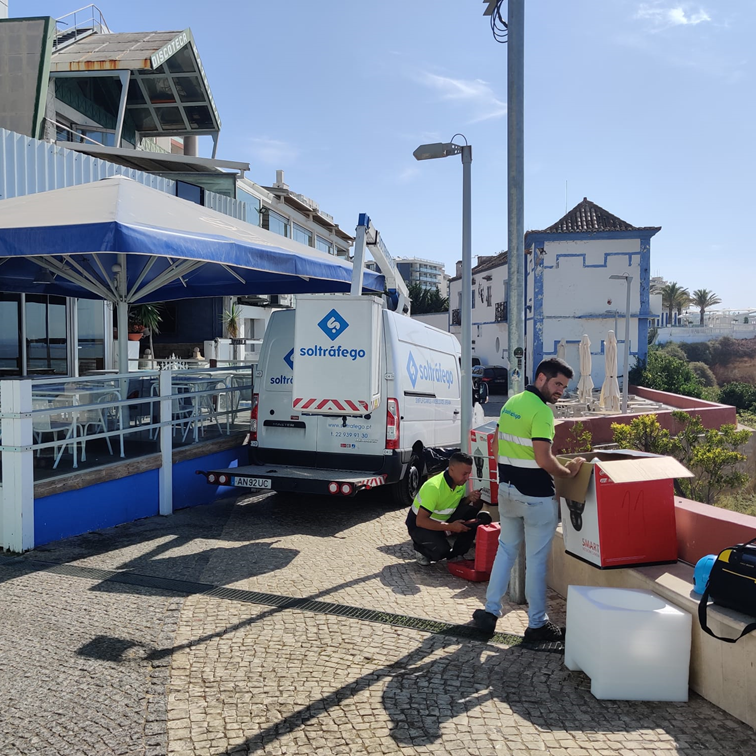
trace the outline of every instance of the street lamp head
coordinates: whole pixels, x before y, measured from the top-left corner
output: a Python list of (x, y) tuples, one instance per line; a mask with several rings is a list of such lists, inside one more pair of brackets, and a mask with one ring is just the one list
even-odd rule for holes
[(463, 147), (450, 142), (451, 143), (433, 143), (420, 146), (412, 153), (416, 160), (422, 160), (442, 158), (452, 155), (460, 154)]
[(613, 274), (609, 276), (610, 279), (619, 280), (624, 280), (628, 282), (632, 281), (633, 277), (628, 274)]

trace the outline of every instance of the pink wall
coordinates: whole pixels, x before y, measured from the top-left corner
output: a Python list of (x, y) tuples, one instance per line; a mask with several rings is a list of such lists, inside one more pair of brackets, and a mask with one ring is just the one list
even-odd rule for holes
[[(719, 428), (724, 424), (733, 424), (737, 422), (735, 407), (641, 387), (631, 387), (631, 391), (638, 396), (686, 411), (690, 414), (699, 416), (705, 428)], [(634, 418), (649, 412), (623, 415), (565, 419), (556, 426), (554, 447), (557, 452), (564, 450), (564, 445), (574, 423), (581, 422), (586, 430), (591, 431), (593, 444), (611, 443), (613, 439), (611, 428), (612, 423), (629, 424)], [(663, 409), (655, 412), (660, 425), (674, 434), (681, 430), (680, 424), (673, 418), (671, 409)]]
[(693, 564), (706, 554), (716, 554), (728, 547), (740, 543), (744, 543), (756, 536), (756, 517), (754, 517), (675, 496), (675, 507), (678, 548), (678, 559)]

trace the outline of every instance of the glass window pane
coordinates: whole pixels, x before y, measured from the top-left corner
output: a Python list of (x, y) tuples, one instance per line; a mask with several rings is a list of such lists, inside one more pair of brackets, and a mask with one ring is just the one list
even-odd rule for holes
[(66, 309), (65, 298), (41, 295), (26, 295), (26, 331), (27, 373), (31, 375), (51, 373), (65, 375), (67, 371), (66, 320)]
[(205, 98), (202, 91), (200, 82), (198, 77), (194, 76), (183, 76), (174, 78), (174, 83), (178, 92), (181, 102), (204, 102)]
[(312, 246), (312, 232), (302, 227), (297, 224), (293, 224), (293, 238), (300, 243), (304, 244), (308, 246)]
[(289, 222), (286, 218), (273, 211), (269, 211), (267, 214), (268, 218), (268, 230), (286, 237), (289, 237)]
[(197, 130), (206, 130), (213, 129), (214, 127), (210, 110), (206, 105), (192, 105), (185, 107), (185, 112), (191, 128)]
[(326, 240), (318, 236), (316, 239), (316, 248), (323, 252), (330, 254), (333, 254), (333, 245)]
[(0, 294), (0, 322), (2, 326), (0, 330), (0, 376), (21, 375), (20, 344), (20, 327), (19, 320), (20, 296), (11, 294)]
[(179, 108), (175, 107), (166, 107), (162, 108), (156, 108), (156, 114), (160, 121), (161, 126), (165, 130), (185, 130), (186, 127)]
[(104, 303), (100, 301), (79, 299), (77, 303), (78, 335), (77, 352), (78, 356), (79, 374), (84, 375), (93, 370), (102, 370), (106, 367), (104, 363), (105, 355), (104, 330)]
[(171, 73), (179, 73), (194, 72), (196, 69), (190, 47), (190, 45), (186, 45), (180, 50), (166, 61), (165, 65)]
[(144, 77), (142, 80), (149, 99), (153, 104), (174, 103), (175, 99), (168, 77)]

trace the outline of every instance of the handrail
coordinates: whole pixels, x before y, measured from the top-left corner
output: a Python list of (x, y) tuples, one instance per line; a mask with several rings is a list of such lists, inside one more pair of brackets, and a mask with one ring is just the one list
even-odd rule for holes
[[(56, 37), (73, 34), (73, 38), (67, 41), (69, 44), (78, 40), (79, 36), (79, 29), (81, 28), (82, 33), (94, 31), (98, 33), (110, 34), (111, 32), (100, 8), (94, 4), (89, 4), (55, 19), (56, 27)], [(77, 20), (77, 16), (89, 10), (89, 15), (85, 16), (81, 21)], [(67, 27), (65, 30), (58, 29), (59, 23)], [(73, 17), (72, 23), (63, 20)], [(57, 38), (53, 46), (57, 46)]]
[(98, 142), (95, 140), (85, 135), (78, 132), (73, 129), (62, 124), (49, 117), (45, 116), (45, 120), (51, 123), (57, 127), (61, 128), (67, 131), (100, 147), (103, 147), (102, 143)]

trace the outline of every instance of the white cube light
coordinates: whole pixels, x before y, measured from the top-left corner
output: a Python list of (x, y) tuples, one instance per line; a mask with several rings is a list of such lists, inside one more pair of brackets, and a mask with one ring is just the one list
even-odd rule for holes
[(568, 589), (565, 664), (570, 670), (581, 670), (591, 678), (591, 692), (597, 699), (660, 701), (687, 701), (692, 619), (690, 614), (668, 603), (649, 591), (569, 585)]

